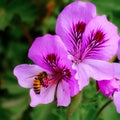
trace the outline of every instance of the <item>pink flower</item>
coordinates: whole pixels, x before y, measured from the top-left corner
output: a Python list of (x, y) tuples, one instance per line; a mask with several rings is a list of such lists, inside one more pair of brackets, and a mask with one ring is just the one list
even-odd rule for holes
[(104, 79), (108, 80), (113, 78), (113, 67), (111, 63), (105, 62), (111, 59), (116, 53), (117, 52), (119, 36), (118, 35), (117, 27), (108, 21), (105, 15), (101, 16), (97, 16), (96, 13), (96, 9), (94, 5), (92, 3), (88, 2), (77, 1), (70, 4), (63, 9), (63, 10), (59, 15), (56, 24), (56, 34), (60, 36), (67, 48), (68, 54), (69, 59), (73, 62), (72, 68), (76, 70), (77, 72), (75, 76), (78, 81), (79, 85), (79, 90), (82, 90), (82, 88), (89, 84), (89, 78), (91, 77), (99, 81), (102, 79)]
[(78, 92), (78, 86), (77, 82), (74, 77), (75, 72), (71, 67), (71, 61), (65, 56), (67, 56), (67, 52), (66, 48), (59, 37), (60, 36), (54, 35), (56, 36), (48, 35), (49, 34), (45, 35), (46, 36), (36, 38), (36, 39), (29, 50), (28, 57), (36, 64), (31, 65), (27, 64), (22, 64), (15, 67), (14, 71), (14, 75), (17, 77), (19, 85), (25, 88), (30, 88), (30, 95), (31, 99), (30, 106), (34, 107), (35, 106), (39, 104), (46, 104), (51, 102), (55, 100), (57, 100), (57, 105), (60, 106), (68, 106), (70, 103), (70, 97), (76, 95)]
[(113, 99), (113, 101), (116, 107), (118, 113), (120, 113), (120, 71), (119, 73), (120, 69), (120, 64), (116, 63), (114, 63), (114, 66), (115, 74), (114, 78), (108, 81), (108, 80), (99, 81), (98, 84), (99, 89), (101, 92), (103, 94), (109, 98), (112, 97)]

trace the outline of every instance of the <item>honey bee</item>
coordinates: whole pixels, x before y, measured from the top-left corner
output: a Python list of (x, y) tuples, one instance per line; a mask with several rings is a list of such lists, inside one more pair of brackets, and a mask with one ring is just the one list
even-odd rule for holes
[(43, 80), (47, 80), (48, 79), (47, 75), (48, 76), (46, 72), (42, 71), (44, 72), (39, 73), (35, 78), (33, 83), (33, 87), (34, 91), (36, 94), (40, 94), (40, 89), (42, 84), (45, 88), (47, 86), (45, 85)]

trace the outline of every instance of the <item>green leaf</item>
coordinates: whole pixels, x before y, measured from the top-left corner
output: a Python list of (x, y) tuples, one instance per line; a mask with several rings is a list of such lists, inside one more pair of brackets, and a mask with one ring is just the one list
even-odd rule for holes
[(52, 104), (42, 105), (40, 105), (34, 108), (33, 109), (33, 110), (31, 114), (31, 118), (37, 120), (49, 120), (47, 119), (56, 120), (57, 119), (55, 115), (54, 114), (54, 110), (56, 109), (57, 110), (55, 107), (54, 103), (50, 103)]
[(20, 16), (22, 22), (26, 22), (25, 23), (30, 25), (28, 26), (32, 26), (34, 24), (35, 20), (37, 17), (37, 10), (35, 6), (32, 1), (20, 0), (13, 0), (9, 1), (5, 0), (1, 0), (0, 3), (0, 30), (4, 30), (7, 26), (11, 26), (11, 22), (12, 18), (16, 15)]

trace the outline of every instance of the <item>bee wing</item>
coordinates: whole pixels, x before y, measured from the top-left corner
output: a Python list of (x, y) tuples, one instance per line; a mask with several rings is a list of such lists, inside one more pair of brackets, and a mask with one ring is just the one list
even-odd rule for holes
[(30, 78), (34, 77), (34, 78), (38, 75), (33, 75), (26, 78)]

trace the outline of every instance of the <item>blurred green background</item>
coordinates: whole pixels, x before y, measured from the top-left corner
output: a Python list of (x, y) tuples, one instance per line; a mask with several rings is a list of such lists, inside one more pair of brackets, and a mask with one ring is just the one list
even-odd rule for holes
[[(20, 87), (13, 73), (13, 69), (16, 65), (26, 63), (32, 63), (27, 56), (28, 50), (30, 46), (36, 37), (41, 36), (47, 33), (55, 34), (55, 29), (56, 19), (61, 10), (68, 4), (75, 0), (0, 0), (0, 120), (63, 120), (67, 119), (67, 116), (69, 111), (69, 107), (66, 108), (62, 107), (56, 107), (56, 103), (54, 103), (43, 105), (39, 105), (34, 108), (29, 107), (30, 98), (29, 93), (29, 89), (25, 89)], [(96, 92), (96, 85), (94, 81), (91, 81), (89, 86), (84, 89), (82, 93), (82, 98), (81, 102), (71, 117), (71, 120), (96, 120), (94, 119), (99, 109), (109, 100), (104, 96), (98, 92)], [(120, 0), (88, 0), (95, 4), (97, 8), (98, 15), (106, 14), (109, 20), (116, 24), (120, 31)], [(120, 120), (120, 114), (117, 113), (114, 104), (110, 103), (100, 114), (97, 118), (97, 120)], [(89, 1), (85, 0), (83, 1)]]

